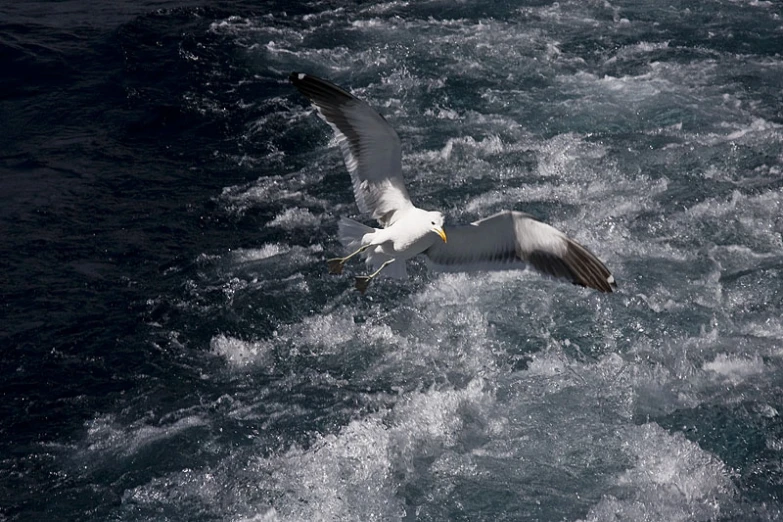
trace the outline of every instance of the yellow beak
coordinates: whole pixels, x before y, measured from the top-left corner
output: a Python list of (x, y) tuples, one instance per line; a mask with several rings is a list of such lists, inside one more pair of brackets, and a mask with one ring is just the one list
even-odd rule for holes
[(433, 230), (434, 231), (439, 235), (444, 242), (445, 243), (447, 243), (447, 237), (444, 230), (440, 227), (434, 227)]

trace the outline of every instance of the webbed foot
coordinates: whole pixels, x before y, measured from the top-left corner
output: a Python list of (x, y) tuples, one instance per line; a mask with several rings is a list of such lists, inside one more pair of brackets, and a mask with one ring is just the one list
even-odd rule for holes
[(367, 276), (355, 276), (355, 288), (363, 294), (365, 293), (373, 277)]
[(327, 260), (328, 268), (329, 273), (333, 275), (338, 275), (342, 274), (345, 261), (344, 258), (333, 258)]

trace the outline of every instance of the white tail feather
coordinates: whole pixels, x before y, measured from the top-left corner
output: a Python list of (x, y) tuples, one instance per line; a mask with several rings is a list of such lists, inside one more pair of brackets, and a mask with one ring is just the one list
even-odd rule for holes
[(341, 217), (338, 226), (338, 236), (340, 241), (349, 254), (368, 243), (362, 241), (365, 235), (374, 233), (375, 229), (346, 217)]

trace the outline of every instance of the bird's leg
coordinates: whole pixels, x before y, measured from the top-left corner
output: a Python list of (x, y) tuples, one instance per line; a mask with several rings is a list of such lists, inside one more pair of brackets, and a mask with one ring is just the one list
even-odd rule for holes
[(357, 290), (364, 294), (368, 287), (372, 279), (376, 277), (386, 266), (395, 261), (395, 259), (389, 259), (382, 264), (376, 271), (369, 275), (365, 276), (355, 276), (355, 286)]
[(327, 260), (328, 268), (329, 273), (333, 275), (338, 275), (342, 273), (344, 264), (351, 258), (363, 252), (372, 245), (367, 245), (360, 248), (354, 252), (345, 257), (332, 258)]

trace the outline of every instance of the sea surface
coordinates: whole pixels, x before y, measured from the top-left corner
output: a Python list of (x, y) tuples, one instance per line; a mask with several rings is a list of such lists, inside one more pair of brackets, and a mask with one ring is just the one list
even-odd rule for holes
[[(29, 1), (0, 4), (0, 521), (783, 521), (783, 3), (763, 0), (367, 1)], [(365, 272), (362, 263), (350, 264), (344, 276), (328, 276), (325, 259), (342, 253), (335, 234), (340, 215), (361, 219), (332, 133), (286, 79), (291, 70), (325, 76), (376, 106), (402, 138), (404, 173), (415, 204), (445, 211), (448, 223), (468, 222), (502, 209), (524, 210), (568, 233), (603, 259), (618, 281), (617, 293), (606, 295), (523, 271), (439, 274), (414, 261), (407, 281), (378, 280), (363, 297), (353, 289), (351, 275)]]

